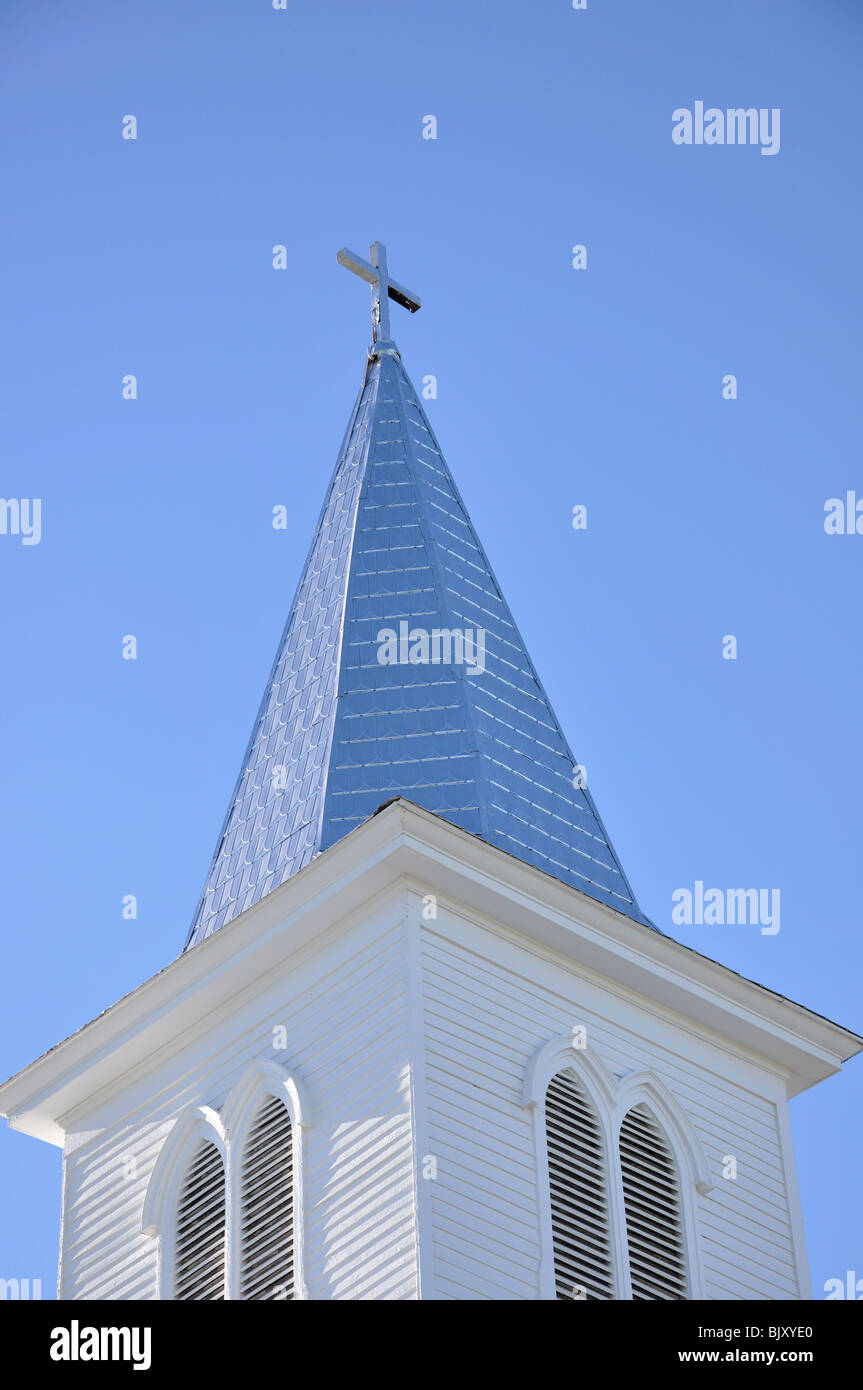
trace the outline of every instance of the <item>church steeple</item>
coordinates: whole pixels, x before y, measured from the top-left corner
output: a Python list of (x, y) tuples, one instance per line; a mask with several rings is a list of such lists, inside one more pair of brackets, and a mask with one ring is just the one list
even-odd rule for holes
[(389, 278), (385, 247), (375, 242), (368, 262), (343, 249), (337, 259), (372, 285), (374, 344), (218, 844), (186, 945), (194, 945), (272, 891), (395, 796), (411, 800), (644, 924), (652, 925), (640, 910), (511, 615), (390, 333), (388, 299), (416, 312), (420, 299)]
[[(811, 1299), (785, 1098), (831, 1075), (863, 1046), (863, 1039), (651, 929), (637, 905), (461, 501), (430, 425), (378, 311), (375, 342), (196, 916), (184, 955), (0, 1087), (0, 1111), (13, 1126), (64, 1148), (59, 1299), (64, 1300), (610, 1300)], [(380, 303), (394, 296), (384, 256), (372, 256)], [(740, 1156), (742, 1181), (725, 1184), (727, 1151)]]

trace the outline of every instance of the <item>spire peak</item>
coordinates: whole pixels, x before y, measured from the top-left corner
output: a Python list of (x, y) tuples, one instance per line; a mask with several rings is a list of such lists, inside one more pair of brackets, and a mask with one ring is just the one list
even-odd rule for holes
[(371, 244), (368, 262), (344, 247), (337, 253), (337, 261), (370, 284), (374, 349), (377, 355), (385, 351), (396, 351), (390, 336), (389, 301), (390, 297), (414, 314), (421, 306), (421, 298), (389, 277), (386, 247), (381, 241)]

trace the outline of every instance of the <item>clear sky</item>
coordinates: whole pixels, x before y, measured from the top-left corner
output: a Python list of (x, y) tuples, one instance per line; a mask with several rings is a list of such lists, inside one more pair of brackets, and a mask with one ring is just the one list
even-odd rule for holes
[[(41, 543), (0, 534), (3, 768), (0, 818), (3, 960), (0, 1072), (8, 1076), (150, 976), (181, 950), (366, 358), (368, 289), (335, 263), (337, 249), (387, 242), (391, 273), (424, 299), (415, 318), (393, 304), (393, 330), (414, 381), (435, 374), (439, 398), (426, 403), (451, 468), (642, 907), (664, 931), (835, 1020), (861, 1030), (861, 536), (825, 534), (824, 502), (863, 488), (860, 442), (861, 219), (859, 113), (863, 11), (855, 0), (727, 0), (721, 5), (594, 0), (580, 13), (566, 0), (378, 0), (378, 4), (193, 0), (5, 0), (0, 14), (3, 324), (0, 494), (43, 500)], [(863, 1266), (859, 1173), (863, 1123), (863, 1059), (791, 1105), (814, 1288)], [(53, 1293), (60, 1205), (60, 1153), (35, 1140), (0, 1132), (0, 1277), (38, 1278)], [(671, 112), (696, 104), (781, 110), (781, 149), (674, 144)], [(699, 880), (707, 886), (780, 889), (782, 927), (673, 925), (672, 893)], [(137, 636), (138, 660), (121, 659), (124, 635)], [(138, 920), (122, 918), (123, 895), (138, 897)], [(121, 398), (124, 375), (137, 376), (138, 400)], [(287, 246), (289, 269), (272, 269), (275, 244)], [(574, 505), (587, 506), (587, 530), (572, 530)], [(725, 375), (737, 376), (738, 399), (722, 399)], [(121, 138), (125, 115), (137, 117), (137, 140)], [(571, 268), (576, 244), (587, 246), (587, 269)], [(437, 117), (437, 140), (421, 138), (426, 115)], [(727, 634), (738, 638), (738, 659), (722, 659)], [(285, 531), (270, 525), (277, 504), (289, 511)]]

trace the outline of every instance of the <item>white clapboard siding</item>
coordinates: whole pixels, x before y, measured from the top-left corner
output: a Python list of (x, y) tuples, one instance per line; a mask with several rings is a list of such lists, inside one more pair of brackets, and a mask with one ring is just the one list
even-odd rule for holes
[(641, 1107), (636, 1107), (625, 1116), (620, 1128), (619, 1149), (625, 1208), (632, 1295), (635, 1300), (677, 1300), (686, 1298), (687, 1285), (685, 1244), (676, 1166), (665, 1137), (655, 1119)]
[[(151, 1299), (160, 1297), (158, 1239), (141, 1229), (144, 1200), (154, 1165), (177, 1120), (203, 1105), (220, 1112), (253, 1061), (275, 1062), (303, 1080), (312, 1118), (292, 1135), (295, 1179), (302, 1173), (303, 1204), (294, 1206), (294, 1298), (377, 1300), (534, 1300), (541, 1295), (540, 1269), (553, 1258), (545, 1177), (536, 1160), (543, 1129), (522, 1095), (527, 1067), (541, 1046), (583, 1024), (591, 1049), (616, 1078), (649, 1069), (685, 1113), (701, 1143), (714, 1186), (707, 1194), (687, 1192), (700, 1234), (699, 1267), (704, 1298), (793, 1300), (801, 1297), (788, 1195), (778, 1078), (747, 1055), (617, 985), (612, 986), (545, 946), (439, 901), (437, 920), (423, 921), (409, 889), (395, 888), (295, 952), (280, 968), (254, 981), (208, 1022), (174, 1034), (164, 1050), (100, 1091), (75, 1115), (64, 1158), (64, 1202), (60, 1294), (63, 1299)], [(231, 1231), (231, 1272), (242, 1279), (240, 1231)], [(722, 1181), (724, 1155), (737, 1158), (737, 1180)]]
[(221, 1155), (215, 1145), (204, 1141), (196, 1148), (183, 1181), (176, 1212), (174, 1296), (178, 1300), (211, 1301), (225, 1298), (226, 1217), (225, 1172)]
[[(647, 1069), (657, 1076), (688, 1116), (704, 1148), (714, 1186), (708, 1195), (695, 1194), (703, 1296), (710, 1299), (797, 1299), (801, 1297), (773, 1078), (706, 1039), (696, 1043), (692, 1032), (617, 987), (606, 995), (571, 962), (548, 948), (522, 945), (510, 935), (439, 904), (437, 920), (421, 922), (427, 1119), (426, 1148), (437, 1156), (438, 1179), (430, 1185), (436, 1299), (537, 1299), (540, 1269), (544, 1255), (541, 1214), (543, 1198), (537, 1179), (533, 1120), (520, 1101), (526, 1068), (539, 1046), (582, 1023), (590, 1046), (616, 1077)], [(723, 1157), (731, 1153), (738, 1161), (737, 1181), (722, 1180)]]
[(614, 1286), (610, 1243), (607, 1160), (598, 1121), (584, 1090), (570, 1072), (563, 1072), (552, 1079), (546, 1094), (545, 1110), (557, 1299), (607, 1300), (613, 1298)]
[(240, 1238), (241, 1298), (248, 1300), (288, 1300), (294, 1298), (294, 1198), (292, 1130), (289, 1114), (282, 1100), (271, 1096), (261, 1106), (252, 1124), (243, 1154), (240, 1184)]
[[(158, 1241), (141, 1231), (142, 1206), (153, 1166), (177, 1118), (190, 1106), (221, 1107), (253, 1059), (275, 1060), (297, 1070), (313, 1103), (313, 1122), (303, 1133), (305, 1279), (310, 1299), (408, 1300), (417, 1298), (416, 1205), (411, 1144), (412, 1123), (403, 899), (392, 905), (377, 903), (344, 937), (307, 952), (296, 964), (201, 1038), (185, 1042), (178, 1056), (166, 1059), (134, 1087), (126, 1080), (115, 1103), (81, 1118), (82, 1139), (66, 1151), (60, 1288), (63, 1299), (157, 1299)], [(274, 1029), (285, 1029), (285, 1046), (274, 1051)]]

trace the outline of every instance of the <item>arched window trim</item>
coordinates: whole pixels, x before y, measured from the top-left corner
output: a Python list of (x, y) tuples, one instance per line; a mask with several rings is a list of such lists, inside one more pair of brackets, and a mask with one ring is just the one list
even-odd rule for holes
[(176, 1216), (181, 1186), (189, 1163), (200, 1142), (209, 1142), (219, 1151), (226, 1177), (226, 1216), (227, 1248), (225, 1297), (230, 1297), (228, 1273), (230, 1266), (231, 1227), (227, 1180), (229, 1165), (225, 1128), (217, 1111), (207, 1106), (190, 1107), (177, 1118), (158, 1156), (149, 1181), (142, 1211), (141, 1227), (144, 1234), (152, 1238), (158, 1237), (157, 1284), (160, 1299), (172, 1299), (174, 1295), (176, 1244)]
[(289, 1114), (292, 1130), (292, 1180), (294, 1196), (294, 1300), (307, 1300), (308, 1292), (305, 1277), (303, 1229), (305, 1205), (303, 1195), (304, 1163), (304, 1130), (312, 1124), (311, 1106), (304, 1086), (295, 1073), (273, 1061), (255, 1060), (247, 1067), (221, 1111), (228, 1143), (228, 1205), (231, 1236), (229, 1240), (228, 1283), (231, 1298), (238, 1298), (241, 1285), (241, 1219), (240, 1184), (243, 1156), (250, 1129), (262, 1101), (268, 1096), (274, 1096), (284, 1104)]
[(182, 1181), (188, 1164), (201, 1139), (213, 1143), (222, 1157), (226, 1181), (226, 1299), (238, 1299), (240, 1284), (239, 1253), (239, 1179), (242, 1154), (249, 1129), (261, 1100), (269, 1094), (280, 1098), (289, 1112), (293, 1133), (294, 1239), (294, 1299), (308, 1299), (304, 1267), (303, 1135), (312, 1122), (312, 1112), (306, 1089), (296, 1073), (273, 1061), (255, 1060), (245, 1069), (220, 1111), (206, 1105), (190, 1106), (176, 1120), (159, 1153), (149, 1181), (142, 1211), (141, 1230), (149, 1237), (158, 1238), (157, 1277), (158, 1297), (166, 1300), (174, 1297), (176, 1214)]
[(583, 1086), (595, 1110), (606, 1154), (611, 1247), (614, 1266), (615, 1300), (631, 1300), (632, 1296), (626, 1228), (624, 1191), (619, 1152), (620, 1127), (628, 1111), (640, 1104), (646, 1105), (662, 1128), (677, 1166), (685, 1240), (688, 1296), (692, 1301), (703, 1298), (696, 1193), (707, 1194), (714, 1186), (702, 1144), (685, 1112), (658, 1077), (646, 1069), (624, 1075), (618, 1080), (594, 1049), (575, 1047), (572, 1034), (564, 1034), (542, 1045), (531, 1058), (525, 1072), (521, 1101), (533, 1113), (540, 1219), (541, 1254), (539, 1276), (539, 1299), (556, 1300), (553, 1234), (544, 1097), (551, 1079), (561, 1071), (571, 1070)]
[[(703, 1147), (687, 1115), (661, 1081), (648, 1070), (626, 1074), (621, 1080), (618, 1091), (615, 1118), (615, 1152), (619, 1160), (619, 1135), (623, 1120), (632, 1109), (641, 1106), (648, 1110), (663, 1132), (676, 1165), (684, 1235), (685, 1267), (688, 1300), (703, 1299), (701, 1275), (700, 1247), (696, 1193), (704, 1195), (712, 1190), (713, 1184)], [(625, 1229), (625, 1208), (621, 1165), (618, 1160), (616, 1167)]]
[(557, 1296), (545, 1103), (548, 1086), (554, 1077), (564, 1071), (570, 1070), (582, 1086), (593, 1108), (600, 1131), (607, 1168), (606, 1173), (609, 1208), (609, 1233), (615, 1301), (631, 1297), (628, 1282), (628, 1254), (625, 1243), (625, 1224), (620, 1220), (619, 1203), (623, 1195), (616, 1180), (616, 1131), (613, 1124), (614, 1099), (616, 1088), (615, 1078), (603, 1061), (592, 1051), (575, 1047), (572, 1034), (565, 1034), (544, 1045), (534, 1054), (525, 1073), (521, 1104), (533, 1112), (540, 1218), (541, 1255), (539, 1273), (539, 1299), (556, 1300)]

